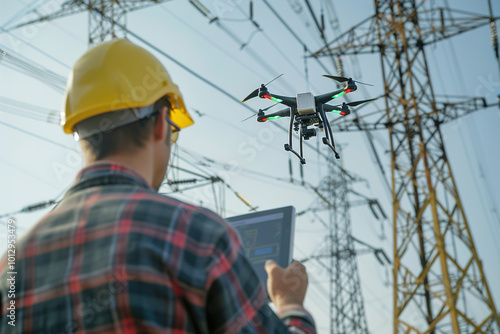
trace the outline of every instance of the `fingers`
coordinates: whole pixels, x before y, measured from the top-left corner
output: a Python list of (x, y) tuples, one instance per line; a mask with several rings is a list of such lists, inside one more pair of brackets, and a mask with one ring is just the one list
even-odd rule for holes
[(266, 260), (264, 267), (266, 271), (269, 276), (275, 276), (272, 274), (278, 274), (278, 273), (290, 275), (296, 275), (303, 279), (307, 279), (306, 267), (300, 262), (294, 260), (287, 268), (283, 268), (278, 265), (274, 260)]
[(269, 295), (274, 304), (279, 308), (282, 306), (296, 304), (302, 305), (308, 285), (308, 279), (305, 266), (301, 263), (297, 261), (293, 261), (287, 268), (281, 268), (274, 260), (267, 260), (264, 266), (268, 275), (267, 286)]
[(303, 264), (298, 261), (294, 260), (290, 266), (293, 266), (295, 268), (305, 270), (305, 266)]
[(293, 271), (299, 271), (306, 272), (306, 270), (305, 266), (301, 263), (295, 260), (290, 264), (290, 266), (285, 269), (281, 268), (275, 261), (270, 259), (265, 262), (265, 266), (264, 267), (266, 271), (269, 274), (273, 269), (278, 268), (282, 270), (293, 269)]
[(294, 260), (290, 266), (292, 268), (296, 271), (302, 273), (306, 273), (306, 268), (303, 264), (299, 262)]
[(271, 260), (267, 260), (264, 267), (268, 275), (269, 275), (274, 271), (277, 269), (281, 269), (277, 263), (275, 261)]

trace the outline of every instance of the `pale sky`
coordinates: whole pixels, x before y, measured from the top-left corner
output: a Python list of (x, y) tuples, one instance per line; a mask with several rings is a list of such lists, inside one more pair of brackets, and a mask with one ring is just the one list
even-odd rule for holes
[[(87, 48), (88, 13), (83, 13), (15, 30), (10, 34), (0, 31), (0, 48), (56, 74), (51, 78), (44, 74), (44, 82), (18, 72), (0, 60), (0, 162), (1, 170), (0, 215), (18, 211), (28, 205), (54, 199), (66, 190), (82, 166), (78, 144), (56, 124), (32, 119), (46, 119), (51, 112), (56, 115), (61, 111), (63, 93), (57, 85), (57, 76), (66, 79), (72, 65)], [(328, 70), (328, 74), (312, 59), (307, 59), (309, 83), (304, 78), (304, 49), (260, 0), (254, 1), (254, 19), (263, 30), (257, 33), (240, 10), (248, 14), (248, 0), (202, 1), (240, 41), (249, 43), (243, 49), (226, 32), (203, 16), (187, 1), (174, 0), (128, 14), (127, 27), (200, 75), (241, 100), (261, 84), (282, 73), (283, 77), (271, 84), (268, 89), (278, 94), (289, 95), (309, 91), (318, 94), (337, 89), (334, 82), (320, 75), (337, 73), (329, 59), (321, 60)], [(231, 187), (261, 209), (293, 205), (299, 213), (319, 201), (315, 195), (298, 184), (283, 183), (276, 178), (290, 179), (289, 162), (291, 157), (294, 180), (300, 180), (299, 161), (282, 149), (288, 135), (268, 122), (241, 121), (252, 113), (242, 105), (230, 99), (163, 56), (151, 50), (164, 63), (174, 81), (180, 88), (195, 125), (182, 131), (179, 141), (180, 156), (210, 174), (222, 177)], [(465, 211), (496, 305), (500, 308), (500, 174), (497, 169), (500, 164), (500, 119), (497, 107), (491, 107), (443, 126), (446, 148)], [(486, 26), (425, 48), (435, 93), (460, 96), (482, 96), (492, 104), (500, 92), (499, 68), (491, 47), (489, 26)], [(392, 331), (392, 268), (382, 266), (369, 254), (357, 258), (370, 333), (387, 333)], [(392, 212), (391, 196), (384, 186), (364, 135), (360, 133), (334, 133), (336, 142), (343, 144), (342, 163), (346, 169), (368, 181), (359, 183), (354, 189), (369, 197), (378, 199), (389, 216)], [(392, 255), (392, 219), (381, 223), (375, 220), (366, 206), (356, 206), (350, 211), (354, 236)], [(354, 66), (352, 58), (344, 57), (344, 72), (356, 79), (373, 84), (348, 95), (351, 101), (382, 95), (383, 87), (379, 55), (357, 57), (358, 66)], [(277, 0), (271, 3), (313, 52), (323, 45), (303, 1)], [(325, 272), (309, 266), (310, 285), (305, 304), (316, 320), (320, 333), (328, 333), (328, 278)], [(297, 218), (294, 257), (301, 260), (320, 246), (326, 232), (317, 218), (309, 214)], [(334, 3), (340, 26), (343, 31), (373, 14), (373, 1), (360, 0)], [(29, 3), (36, 7), (39, 1), (0, 0), (0, 27), (24, 21), (24, 9)], [(327, 173), (324, 160), (310, 147), (305, 147), (304, 179), (315, 186)], [(211, 186), (207, 186), (172, 196), (216, 210)], [(27, 214), (15, 214), (19, 236), (30, 229), (50, 208)], [(226, 187), (226, 216), (248, 213), (248, 208)], [(487, 1), (469, 1), (449, 1), (453, 7), (488, 16)], [(390, 157), (386, 152), (390, 142), (386, 131), (373, 133), (382, 161), (389, 174)], [(271, 105), (266, 101), (255, 99), (246, 103), (255, 110)], [(57, 0), (40, 7), (39, 12), (49, 12), (63, 1)], [(308, 142), (326, 154), (331, 154), (315, 137)], [(37, 106), (37, 113), (19, 111), (23, 103)], [(380, 100), (362, 111), (375, 110), (385, 104)], [(443, 1), (427, 1), (425, 8), (443, 5)], [(494, 14), (500, 15), (500, 3), (494, 0)], [(333, 39), (332, 29), (327, 28), (327, 40)], [(287, 119), (274, 121), (286, 128)], [(316, 0), (315, 7), (318, 13), (322, 2)], [(180, 160), (180, 167), (193, 169)], [(18, 109), (9, 107), (13, 99)], [(3, 241), (6, 231), (1, 230), (0, 237)], [(160, 192), (172, 192), (167, 186)], [(45, 138), (58, 144), (50, 143), (37, 137)], [(0, 251), (6, 250), (2, 240)], [(289, 4), (295, 4), (295, 13)]]

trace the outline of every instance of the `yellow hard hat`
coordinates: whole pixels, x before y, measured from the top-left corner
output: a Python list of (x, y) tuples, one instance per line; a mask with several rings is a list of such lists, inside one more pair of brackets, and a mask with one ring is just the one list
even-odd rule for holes
[(194, 123), (186, 109), (178, 87), (172, 81), (164, 66), (149, 52), (126, 39), (118, 39), (99, 44), (88, 50), (75, 64), (68, 79), (61, 118), (61, 123), (65, 133), (73, 133), (75, 124), (101, 114), (121, 110), (134, 110), (152, 105), (163, 96), (167, 97), (171, 105), (170, 119), (182, 129)]

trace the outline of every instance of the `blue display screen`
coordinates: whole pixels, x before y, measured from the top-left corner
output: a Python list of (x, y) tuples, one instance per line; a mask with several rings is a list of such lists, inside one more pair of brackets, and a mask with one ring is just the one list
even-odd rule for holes
[(259, 256), (271, 254), (273, 253), (273, 247), (264, 247), (266, 248), (255, 249), (253, 253), (254, 256)]
[(277, 209), (262, 211), (245, 215), (227, 218), (226, 219), (236, 230), (240, 236), (245, 254), (265, 287), (266, 287), (267, 275), (264, 268), (264, 264), (267, 260), (271, 259), (275, 261), (282, 267), (287, 267), (290, 263), (292, 256), (291, 251), (293, 247), (293, 237), (294, 207), (286, 207)]

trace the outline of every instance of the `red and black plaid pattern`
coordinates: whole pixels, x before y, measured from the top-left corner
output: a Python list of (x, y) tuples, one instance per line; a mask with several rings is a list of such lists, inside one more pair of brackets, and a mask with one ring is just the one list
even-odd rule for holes
[(281, 319), (268, 307), (263, 287), (243, 253), (238, 235), (224, 220), (209, 210), (194, 206), (157, 194), (139, 174), (119, 164), (101, 163), (83, 169), (61, 203), (16, 243), (16, 327), (8, 325), (7, 308), (9, 302), (6, 261), (5, 255), (0, 262), (0, 308), (1, 312), (0, 333), (129, 333), (288, 333), (315, 333), (314, 323), (310, 315), (301, 308), (283, 311)]

